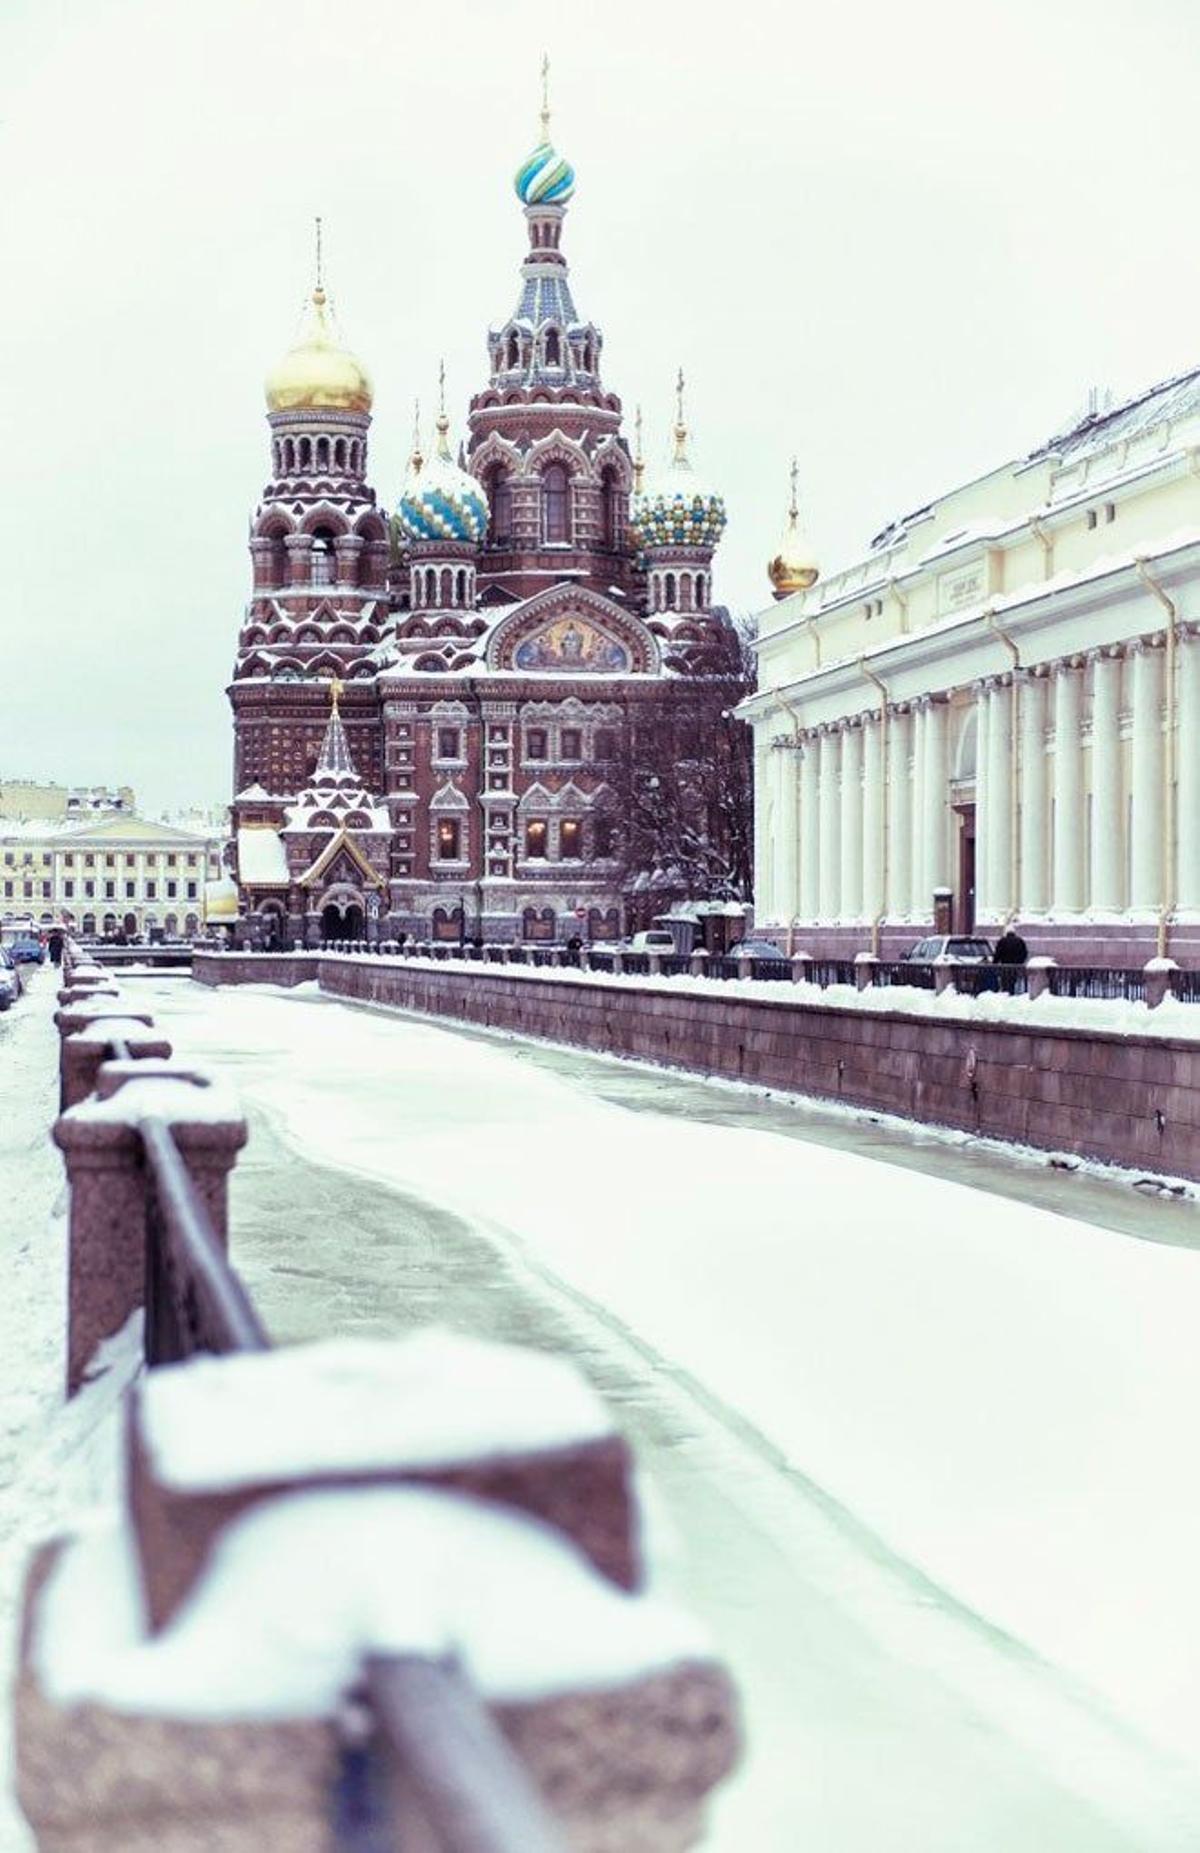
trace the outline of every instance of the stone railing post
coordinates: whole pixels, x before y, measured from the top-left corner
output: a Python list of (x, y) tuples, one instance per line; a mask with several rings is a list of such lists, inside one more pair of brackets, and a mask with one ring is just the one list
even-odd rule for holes
[(743, 952), (736, 952), (737, 974), (739, 980), (753, 978), (753, 961), (751, 955)]
[(857, 953), (854, 960), (856, 987), (860, 992), (872, 988), (875, 983), (879, 961), (875, 955), (865, 951)]
[(231, 1095), (217, 1087), (201, 1086), (196, 1072), (178, 1063), (133, 1061), (105, 1063), (98, 1073), (99, 1095), (70, 1108), (56, 1121), (53, 1135), (64, 1155), (69, 1189), (67, 1392), (76, 1392), (99, 1343), (116, 1334), (144, 1300), (149, 1181), (137, 1121), (149, 1112), (166, 1121), (222, 1243), (228, 1234), (227, 1179), (247, 1131)]
[(150, 1058), (170, 1058), (173, 1052), (171, 1042), (156, 1029), (133, 1017), (101, 1017), (64, 1038), (62, 1044), (62, 1103), (65, 1110), (80, 1103), (96, 1088), (100, 1068), (109, 1057), (112, 1041), (118, 1040), (125, 1044), (135, 1061)]
[(939, 960), (934, 962), (934, 984), (935, 994), (939, 996), (948, 990), (956, 990), (955, 979), (955, 967), (951, 962)]
[(1028, 960), (1026, 965), (1027, 987), (1027, 994), (1030, 999), (1037, 999), (1050, 992), (1050, 974), (1057, 962), (1050, 957), (1036, 956)]
[(709, 954), (705, 947), (701, 946), (693, 948), (689, 961), (689, 972), (691, 976), (700, 977), (706, 976), (709, 960)]
[(1180, 968), (1173, 959), (1156, 957), (1145, 964), (1146, 1000), (1147, 1007), (1152, 1009), (1160, 1006), (1171, 993), (1173, 974)]
[(792, 981), (799, 983), (809, 981), (809, 970), (813, 961), (811, 953), (802, 950), (794, 953), (791, 958), (791, 969)]
[(614, 975), (619, 975), (623, 974), (624, 968), (624, 957), (623, 952), (620, 947), (614, 948), (611, 970)]
[(647, 970), (649, 976), (660, 976), (662, 969), (662, 960), (661, 955), (658, 951), (650, 950), (647, 956)]
[(151, 1028), (154, 1020), (149, 1013), (135, 1009), (119, 991), (114, 995), (88, 997), (64, 1006), (55, 1013), (55, 1020), (60, 1036), (60, 1112), (68, 1106), (66, 1068), (66, 1044), (69, 1037), (90, 1026), (108, 1020), (116, 1020), (127, 1027), (132, 1021)]

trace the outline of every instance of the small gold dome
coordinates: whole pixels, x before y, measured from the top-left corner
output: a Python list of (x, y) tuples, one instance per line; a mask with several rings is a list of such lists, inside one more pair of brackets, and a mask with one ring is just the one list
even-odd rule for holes
[(356, 357), (341, 344), (324, 289), (318, 284), (312, 293), (296, 343), (268, 375), (265, 384), (266, 404), (271, 412), (321, 408), (369, 412), (374, 394), (368, 374)]
[(792, 461), (792, 493), (787, 522), (777, 551), (767, 568), (776, 598), (782, 598), (810, 588), (819, 578), (819, 566), (814, 551), (804, 538), (800, 530), (797, 494), (797, 463)]

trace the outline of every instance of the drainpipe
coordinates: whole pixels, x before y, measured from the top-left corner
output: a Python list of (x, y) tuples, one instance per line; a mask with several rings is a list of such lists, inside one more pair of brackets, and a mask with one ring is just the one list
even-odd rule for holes
[(984, 615), (991, 631), (1009, 651), (1013, 669), (1012, 740), (1010, 759), (1010, 808), (1011, 818), (1010, 873), (1012, 898), (1006, 920), (1006, 928), (1018, 918), (1022, 868), (1021, 864), (1019, 814), (1020, 786), (1019, 776), (1021, 665), (1019, 648), (1013, 639), (998, 623), (994, 611), (989, 609)]
[(1044, 577), (1048, 579), (1052, 576), (1053, 548), (1053, 537), (1046, 531), (1039, 517), (1033, 516), (1029, 522), (1030, 529), (1043, 548), (1044, 570)]
[(880, 697), (879, 719), (880, 723), (880, 904), (871, 926), (871, 953), (878, 959), (881, 937), (881, 927), (886, 916), (889, 879), (888, 779), (889, 775), (889, 699), (887, 686), (860, 656), (857, 665), (862, 676), (875, 687)]
[(1162, 874), (1163, 896), (1157, 924), (1156, 951), (1159, 958), (1167, 956), (1169, 921), (1175, 907), (1176, 867), (1175, 777), (1176, 771), (1176, 660), (1178, 617), (1176, 606), (1149, 571), (1144, 560), (1139, 558), (1134, 563), (1142, 580), (1167, 612), (1165, 678), (1165, 722), (1166, 734), (1163, 761), (1163, 797)]
[(888, 582), (888, 590), (895, 597), (900, 609), (900, 634), (905, 635), (909, 633), (909, 619), (908, 615), (909, 603), (907, 596), (901, 591), (899, 581), (893, 576)]

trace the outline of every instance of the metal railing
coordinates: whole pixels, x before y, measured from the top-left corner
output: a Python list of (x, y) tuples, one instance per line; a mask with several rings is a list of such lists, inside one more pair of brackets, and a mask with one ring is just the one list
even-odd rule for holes
[(903, 960), (872, 960), (865, 970), (852, 959), (755, 955), (743, 960), (736, 951), (700, 956), (679, 952), (650, 955), (601, 942), (574, 949), (563, 944), (526, 941), (458, 944), (444, 941), (338, 941), (325, 941), (318, 950), (336, 954), (450, 960), (550, 968), (570, 966), (595, 972), (669, 976), (690, 975), (726, 980), (747, 976), (766, 983), (800, 981), (819, 987), (950, 989), (965, 997), (986, 994), (1029, 995), (1153, 1002), (1159, 992), (1182, 1002), (1200, 1002), (1200, 970), (1178, 970), (1161, 974), (1156, 987), (1143, 968), (1051, 965), (1038, 968), (987, 963), (940, 966)]
[[(364, 1667), (365, 1700), (375, 1726), (369, 1753), (400, 1770), (420, 1805), (443, 1853), (567, 1853), (565, 1840), (527, 1772), (473, 1689), (454, 1665), (407, 1656), (373, 1656)], [(178, 1362), (202, 1352), (225, 1353), (270, 1350), (272, 1341), (246, 1287), (231, 1264), (166, 1119), (145, 1113), (137, 1120), (148, 1177), (145, 1264), (145, 1360), (149, 1367)], [(374, 1853), (388, 1838), (387, 1781), (367, 1784), (367, 1805), (349, 1809), (335, 1796), (336, 1845), (345, 1853)], [(113, 1037), (106, 1050), (115, 1061), (136, 1062), (137, 1055), (121, 1037)], [(342, 1766), (342, 1789), (362, 1752), (348, 1750)]]

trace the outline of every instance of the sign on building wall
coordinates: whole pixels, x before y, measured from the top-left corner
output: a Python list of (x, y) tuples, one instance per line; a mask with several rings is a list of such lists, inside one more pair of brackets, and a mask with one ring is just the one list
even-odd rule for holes
[(972, 564), (943, 573), (938, 580), (938, 615), (946, 615), (982, 601), (987, 594), (987, 558), (982, 558)]

